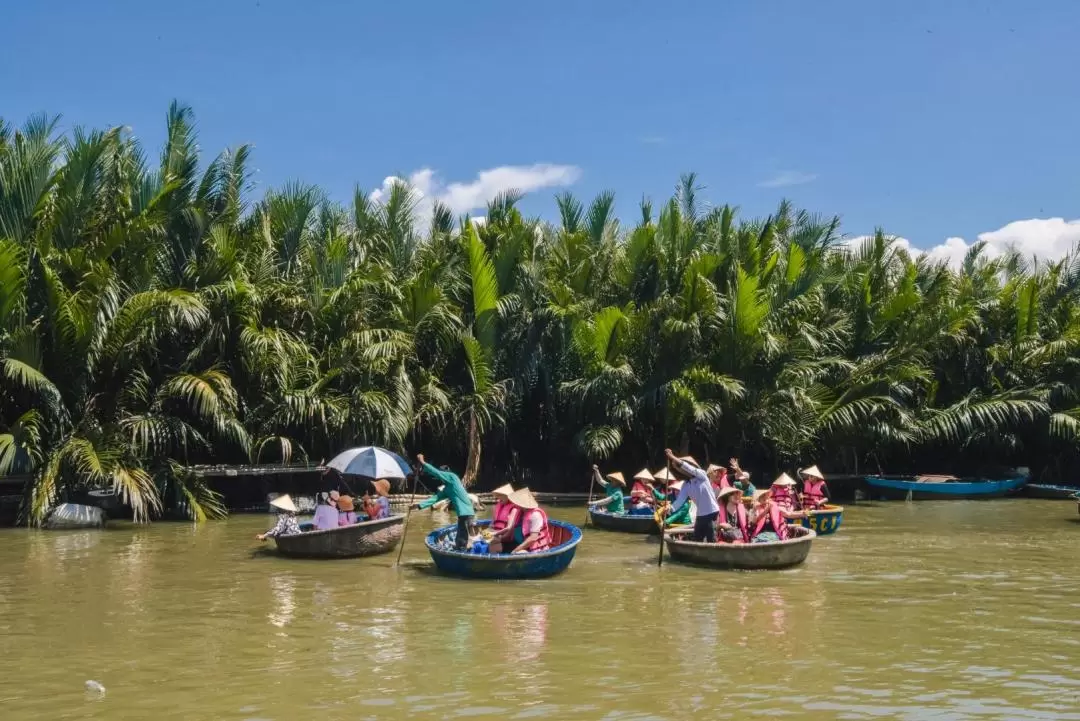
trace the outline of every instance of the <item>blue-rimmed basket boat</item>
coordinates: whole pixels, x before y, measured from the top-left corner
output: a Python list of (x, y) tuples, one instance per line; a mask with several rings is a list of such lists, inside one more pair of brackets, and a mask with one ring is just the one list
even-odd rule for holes
[(816, 535), (815, 531), (799, 526), (790, 526), (789, 533), (792, 537), (787, 540), (765, 543), (709, 543), (695, 542), (683, 539), (693, 529), (679, 529), (665, 533), (665, 544), (672, 559), (689, 564), (729, 570), (767, 570), (787, 568), (803, 563), (809, 554), (812, 542)]
[(897, 500), (909, 499), (914, 500), (949, 500), (998, 498), (1018, 491), (1027, 483), (1027, 475), (1002, 480), (958, 479), (936, 480), (937, 477), (928, 476), (921, 480), (917, 477), (894, 477), (868, 476), (864, 478), (869, 488), (870, 499)]
[(611, 513), (601, 508), (589, 507), (590, 522), (595, 528), (626, 533), (639, 534), (650, 534), (659, 535), (659, 530), (653, 515), (635, 514)]
[(404, 515), (395, 515), (384, 519), (362, 522), (327, 530), (313, 530), (286, 536), (274, 537), (279, 554), (289, 557), (329, 559), (363, 557), (387, 553), (394, 549), (402, 539)]
[[(547, 551), (521, 554), (479, 554), (447, 549), (440, 546), (456, 535), (456, 525), (443, 527), (428, 534), (425, 543), (437, 569), (443, 573), (466, 578), (489, 579), (533, 579), (550, 577), (563, 571), (571, 564), (582, 537), (581, 530), (574, 525), (549, 519), (549, 526), (554, 546)], [(479, 521), (478, 526), (488, 525), (491, 521)]]
[(1063, 500), (1070, 500), (1077, 499), (1080, 492), (1080, 488), (1073, 486), (1052, 485), (1040, 484), (1027, 484), (1024, 488), (1025, 495), (1032, 498)]
[(808, 512), (808, 517), (789, 520), (789, 524), (801, 526), (812, 530), (819, 536), (831, 535), (839, 530), (842, 522), (844, 507), (826, 504), (822, 507)]

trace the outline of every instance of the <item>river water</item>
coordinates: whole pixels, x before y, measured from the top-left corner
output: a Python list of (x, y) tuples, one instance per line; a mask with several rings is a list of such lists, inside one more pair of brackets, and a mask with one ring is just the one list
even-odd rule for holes
[[(657, 543), (637, 537), (588, 529), (572, 568), (555, 580), (527, 582), (467, 582), (432, 573), (421, 535), (448, 515), (414, 514), (400, 568), (392, 555), (356, 561), (295, 561), (255, 552), (254, 534), (270, 526), (271, 516), (243, 516), (204, 525), (121, 526), (102, 532), (0, 531), (0, 719), (219, 719), (284, 721), (294, 719), (553, 719), (658, 720), (770, 717), (831, 719), (1080, 719), (1080, 525), (1072, 502), (1007, 500), (991, 502), (898, 503), (849, 507), (839, 534), (816, 540), (806, 565), (784, 572), (721, 572), (657, 563)], [(564, 507), (552, 515), (580, 524), (584, 509)], [(88, 679), (101, 683), (105, 692), (86, 689)]]

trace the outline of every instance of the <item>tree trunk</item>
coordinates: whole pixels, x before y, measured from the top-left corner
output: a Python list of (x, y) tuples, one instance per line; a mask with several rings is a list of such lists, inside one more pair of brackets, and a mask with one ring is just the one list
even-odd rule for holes
[(468, 452), (465, 472), (462, 480), (464, 485), (467, 487), (471, 486), (475, 479), (479, 469), (481, 453), (481, 441), (475, 417), (475, 413), (471, 411), (470, 415), (468, 435)]

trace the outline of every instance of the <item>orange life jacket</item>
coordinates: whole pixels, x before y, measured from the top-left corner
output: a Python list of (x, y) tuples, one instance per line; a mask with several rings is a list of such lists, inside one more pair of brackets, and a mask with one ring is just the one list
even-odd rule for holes
[(542, 521), (542, 527), (536, 539), (526, 551), (535, 552), (550, 550), (552, 543), (552, 539), (549, 522), (546, 512), (538, 508), (539, 509), (522, 510), (519, 515), (515, 528), (519, 528), (523, 539), (528, 538), (529, 534), (527, 530), (527, 521), (532, 514), (540, 514)]
[(732, 525), (740, 531), (743, 542), (749, 542), (750, 536), (748, 526), (748, 517), (746, 508), (744, 504), (738, 503), (736, 507), (734, 523), (728, 520), (727, 503), (720, 503), (718, 522)]

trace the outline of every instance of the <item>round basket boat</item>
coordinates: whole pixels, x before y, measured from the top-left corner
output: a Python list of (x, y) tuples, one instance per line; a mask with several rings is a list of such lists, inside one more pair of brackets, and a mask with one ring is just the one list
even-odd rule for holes
[(311, 531), (285, 536), (275, 537), (278, 552), (285, 556), (301, 558), (348, 558), (370, 556), (386, 553), (395, 548), (402, 539), (404, 515), (395, 515), (385, 519), (362, 522), (329, 530)]
[(668, 532), (665, 537), (668, 551), (673, 559), (685, 563), (722, 569), (756, 570), (785, 568), (801, 564), (807, 557), (816, 534), (813, 530), (797, 526), (791, 526), (788, 531), (793, 537), (788, 540), (768, 543), (733, 544), (727, 543), (699, 543), (680, 538), (692, 533), (692, 529), (680, 529)]
[(590, 522), (595, 528), (626, 533), (639, 534), (659, 534), (658, 527), (653, 515), (636, 515), (611, 513), (600, 508), (590, 507), (589, 512)]
[(830, 535), (836, 532), (841, 526), (844, 508), (841, 506), (827, 505), (819, 509), (808, 512), (808, 517), (790, 520), (789, 524), (811, 529), (819, 536)]
[[(530, 579), (550, 577), (565, 570), (571, 563), (582, 537), (581, 529), (570, 524), (553, 520), (548, 520), (554, 546), (547, 551), (521, 554), (477, 554), (440, 547), (456, 536), (456, 525), (443, 527), (432, 532), (425, 539), (426, 546), (438, 570), (444, 573), (466, 578), (491, 579)], [(479, 521), (478, 526), (490, 525), (490, 521)]]

